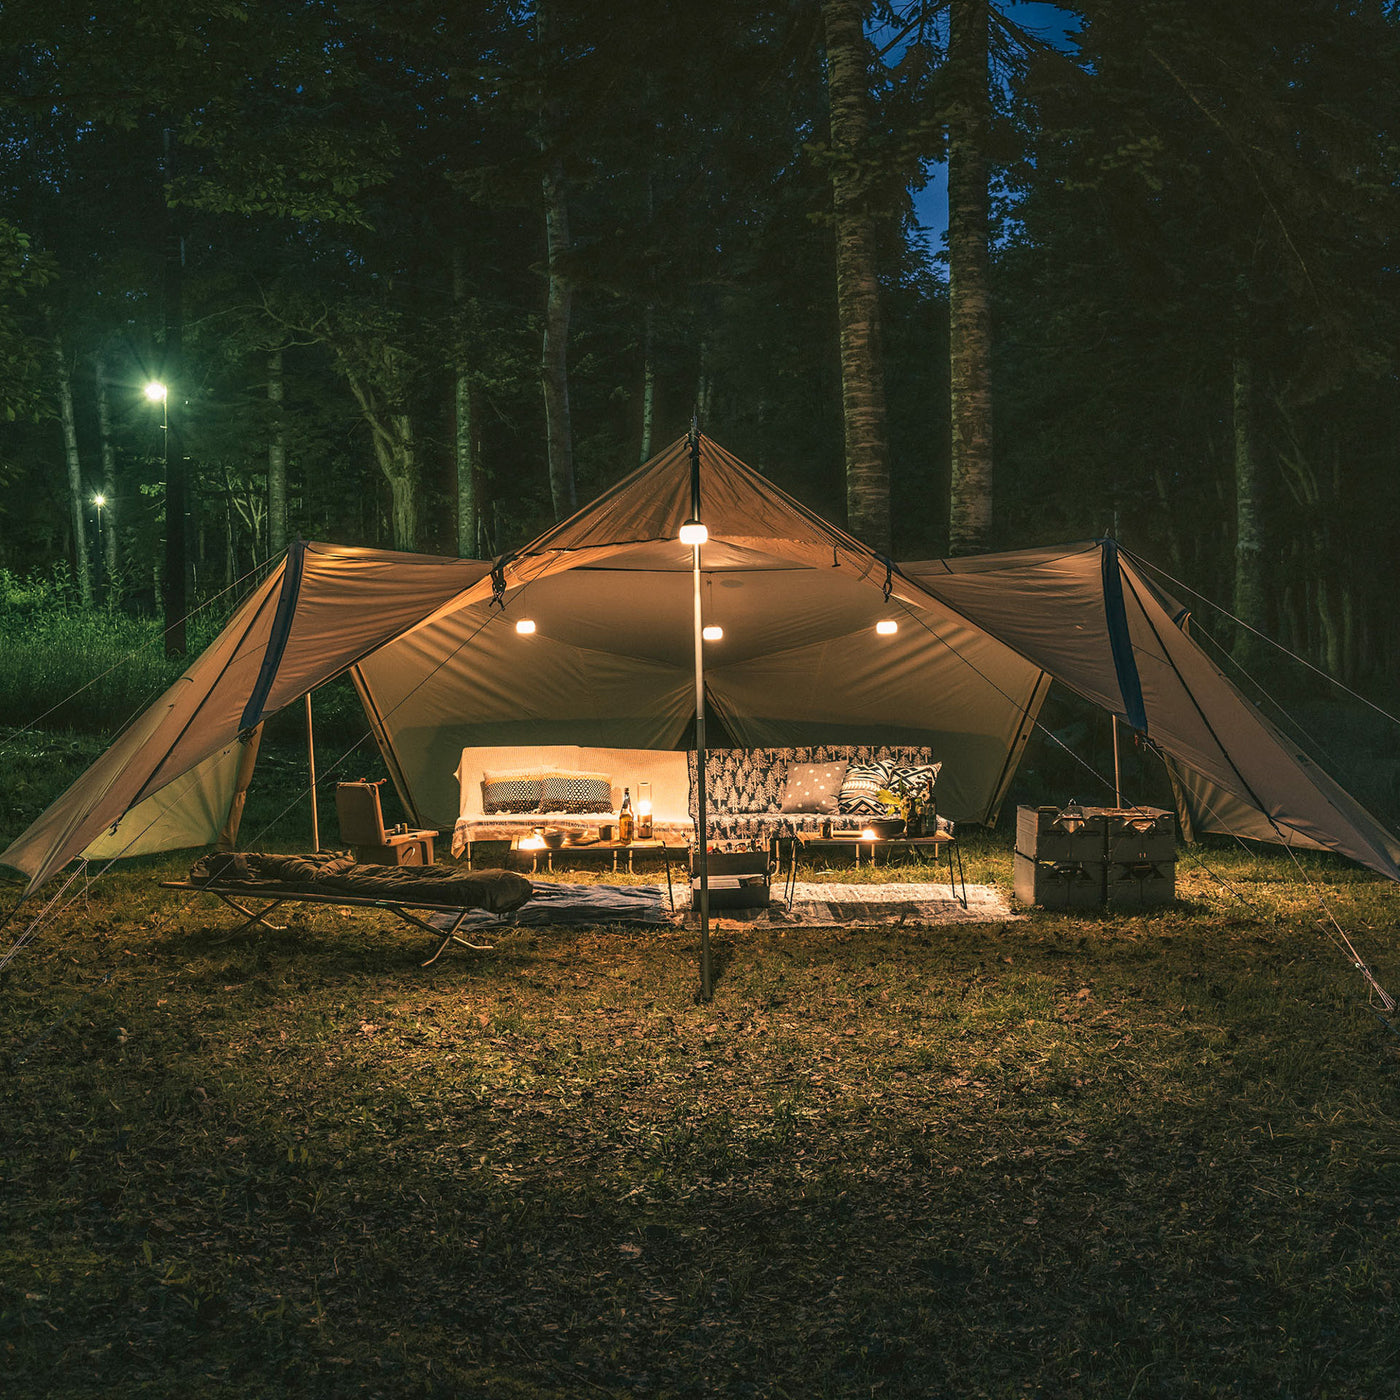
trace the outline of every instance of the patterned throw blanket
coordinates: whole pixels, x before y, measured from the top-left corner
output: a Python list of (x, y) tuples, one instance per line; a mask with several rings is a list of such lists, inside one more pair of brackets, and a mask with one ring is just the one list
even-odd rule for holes
[(190, 870), (190, 882), (197, 885), (238, 885), (244, 889), (319, 894), (342, 894), (400, 902), (485, 910), (495, 914), (513, 911), (530, 900), (534, 892), (531, 882), (518, 873), (502, 870), (466, 870), (453, 866), (390, 866), (359, 864), (347, 853), (320, 853), (313, 855), (288, 855), (234, 852), (203, 856)]

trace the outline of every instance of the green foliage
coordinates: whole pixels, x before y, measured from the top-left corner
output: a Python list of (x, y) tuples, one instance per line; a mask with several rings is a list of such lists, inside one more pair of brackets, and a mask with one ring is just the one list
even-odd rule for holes
[[(164, 657), (162, 629), (154, 620), (131, 618), (115, 607), (84, 611), (71, 572), (60, 565), (46, 577), (21, 578), (0, 569), (0, 713), (49, 729), (113, 734), (174, 681), (188, 663)], [(195, 650), (213, 636), (207, 623), (193, 628), (190, 643)]]
[(0, 217), (0, 418), (11, 422), (23, 415), (33, 415), (39, 407), (41, 344), (33, 323), (35, 295), (51, 280), (55, 269), (52, 260), (34, 248), (30, 236)]

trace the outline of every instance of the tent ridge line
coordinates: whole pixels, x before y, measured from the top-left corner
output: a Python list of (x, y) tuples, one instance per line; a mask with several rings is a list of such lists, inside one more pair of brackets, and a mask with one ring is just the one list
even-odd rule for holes
[(284, 576), (271, 631), (258, 674), (240, 719), (239, 730), (249, 730), (264, 718), (263, 707), (274, 682), (289, 640), (301, 588), (307, 544), (298, 538), (288, 547)]
[[(1282, 839), (1282, 832), (1269, 807), (1262, 799), (1231, 757), (1227, 748), (1202, 708), (1193, 691), (1179, 670), (1155, 623), (1144, 605), (1130, 577), (1129, 582), (1134, 598), (1142, 612), (1144, 620), (1161, 647), (1168, 664), (1185, 692), (1190, 698), (1198, 716), (1255, 807), (1279, 836), (1281, 844), (1288, 846), (1288, 842)], [(1328, 800), (1328, 804), (1354, 832), (1356, 827)], [(1235, 688), (1223, 673), (1217, 671), (1228, 688), (1234, 692)], [(1366, 845), (1375, 851), (1368, 840)]]
[(1104, 539), (1100, 544), (1105, 615), (1111, 651), (1126, 719), (1131, 726), (1143, 735), (1148, 734), (1148, 722), (1124, 604), (1121, 573), (1117, 543), (1111, 539)]
[[(206, 691), (205, 696), (188, 715), (156, 764), (152, 766), (149, 776), (133, 795), (117, 822), (149, 796), (160, 790), (151, 788), (151, 780), (162, 767), (188, 732), (195, 719), (199, 715), (218, 681), (227, 673), (229, 667), (237, 660), (242, 642), (262, 614), (268, 601), (265, 597), (261, 606), (254, 610), (237, 642), (231, 647), (228, 656), (215, 681)], [(226, 744), (220, 744), (209, 750), (186, 771), (190, 771)], [(189, 675), (182, 675), (181, 680), (190, 680)], [(240, 725), (239, 733), (243, 732), (244, 726)], [(172, 782), (185, 775), (179, 774)], [(116, 822), (110, 824), (115, 827)]]

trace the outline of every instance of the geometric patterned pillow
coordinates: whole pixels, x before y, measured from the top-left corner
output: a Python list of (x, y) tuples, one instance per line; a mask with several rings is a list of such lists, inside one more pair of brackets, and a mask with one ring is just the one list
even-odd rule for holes
[(877, 815), (885, 809), (877, 799), (878, 790), (888, 787), (889, 767), (886, 763), (850, 763), (840, 789), (838, 801), (839, 812), (843, 814), (866, 815)]
[(889, 788), (897, 793), (902, 792), (914, 796), (925, 797), (931, 793), (942, 764), (937, 762), (932, 764), (902, 765), (893, 766), (889, 774)]
[(596, 772), (576, 772), (544, 770), (540, 810), (544, 812), (591, 813), (606, 813), (612, 810), (611, 778), (609, 774)]
[(539, 810), (542, 796), (542, 769), (531, 770), (484, 771), (482, 775), (483, 813), (525, 813)]

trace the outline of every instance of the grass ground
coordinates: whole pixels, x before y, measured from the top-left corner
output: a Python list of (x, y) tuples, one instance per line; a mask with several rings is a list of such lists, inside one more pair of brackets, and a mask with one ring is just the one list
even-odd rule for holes
[[(299, 907), (282, 933), (232, 937), (218, 906), (168, 897), (154, 880), (184, 863), (153, 861), (98, 882), (20, 958), (0, 988), (0, 1371), (6, 1396), (965, 1396), (1380, 1396), (1397, 1394), (1396, 1236), (1400, 1220), (1400, 1042), (1366, 1008), (1359, 978), (1317, 931), (1313, 898), (1283, 863), (1221, 850), (1208, 858), (1246, 903), (1187, 860), (1179, 905), (1140, 917), (1044, 914), (998, 927), (770, 931), (719, 940), (716, 998), (697, 1005), (695, 937), (670, 930), (521, 931), (421, 970), (430, 940), (378, 915)], [(1305, 868), (1387, 981), (1400, 982), (1395, 891), (1364, 874), (1318, 858)], [(969, 879), (1009, 882), (1009, 845), (995, 834), (970, 841)]]

